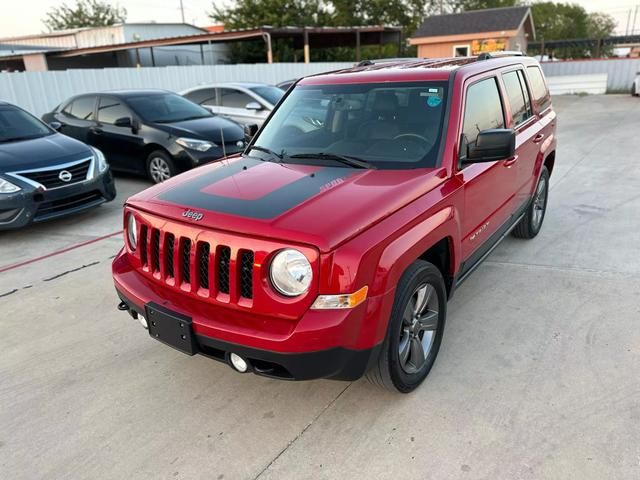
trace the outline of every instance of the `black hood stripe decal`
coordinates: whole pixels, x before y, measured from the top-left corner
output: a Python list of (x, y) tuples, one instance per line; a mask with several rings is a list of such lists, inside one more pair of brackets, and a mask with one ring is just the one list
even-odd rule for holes
[(262, 161), (245, 157), (241, 160), (222, 166), (212, 171), (196, 177), (164, 192), (157, 197), (160, 200), (172, 203), (182, 207), (212, 211), (255, 219), (271, 219), (277, 217), (324, 190), (343, 182), (350, 173), (344, 167), (326, 167), (280, 188), (258, 199), (250, 200), (225, 197), (204, 193), (202, 189), (217, 182), (262, 163)]

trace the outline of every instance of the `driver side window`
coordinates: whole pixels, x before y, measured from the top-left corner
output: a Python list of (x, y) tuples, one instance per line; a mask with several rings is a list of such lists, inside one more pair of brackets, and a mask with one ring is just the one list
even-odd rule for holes
[(505, 128), (505, 123), (503, 107), (495, 76), (473, 84), (468, 87), (466, 95), (465, 109), (462, 132), (460, 143), (460, 159), (466, 158), (468, 146), (475, 144), (479, 132), (490, 129)]

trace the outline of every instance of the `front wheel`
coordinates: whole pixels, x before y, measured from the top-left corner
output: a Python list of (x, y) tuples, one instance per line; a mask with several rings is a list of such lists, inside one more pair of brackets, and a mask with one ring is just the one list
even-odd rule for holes
[(176, 169), (172, 159), (168, 154), (160, 150), (155, 150), (147, 157), (147, 175), (155, 184), (160, 183), (172, 177), (176, 174)]
[(417, 259), (404, 273), (399, 282), (386, 336), (376, 363), (366, 374), (368, 380), (374, 384), (392, 391), (407, 393), (418, 387), (425, 379), (433, 366), (440, 347), (444, 329), (446, 314), (446, 291), (442, 274), (433, 264)]
[(541, 174), (532, 199), (524, 216), (514, 229), (512, 233), (515, 237), (529, 239), (534, 238), (540, 231), (546, 212), (548, 199), (549, 179), (549, 170), (543, 165)]

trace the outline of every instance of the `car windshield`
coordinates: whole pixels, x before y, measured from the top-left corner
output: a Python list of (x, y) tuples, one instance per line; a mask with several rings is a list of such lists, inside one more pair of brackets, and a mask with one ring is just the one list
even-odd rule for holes
[(143, 95), (127, 98), (128, 105), (146, 122), (161, 123), (166, 123), (182, 121), (214, 116), (209, 111), (198, 105), (176, 94), (167, 93), (163, 94)]
[(250, 90), (266, 100), (268, 102), (273, 105), (276, 105), (281, 99), (285, 92), (279, 88), (274, 86), (260, 86), (258, 87), (251, 87)]
[(10, 106), (0, 106), (0, 143), (32, 139), (50, 135), (55, 132), (39, 120), (21, 109)]
[(436, 164), (441, 138), (447, 91), (447, 82), (412, 82), (406, 83), (345, 84), (310, 86), (297, 86), (279, 107), (253, 143), (264, 150), (254, 154), (263, 158), (272, 157), (265, 150), (277, 153), (279, 161), (286, 162), (312, 161), (313, 155), (317, 155), (316, 162), (335, 162), (337, 155), (366, 162), (376, 168), (393, 169), (432, 167)]

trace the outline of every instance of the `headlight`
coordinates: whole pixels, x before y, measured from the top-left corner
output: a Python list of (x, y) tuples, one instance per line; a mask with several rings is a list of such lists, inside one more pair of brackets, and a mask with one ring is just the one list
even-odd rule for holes
[(129, 246), (132, 251), (135, 251), (137, 246), (137, 225), (135, 217), (132, 213), (128, 213), (127, 222), (126, 237), (128, 241)]
[(211, 148), (216, 146), (216, 144), (212, 142), (195, 139), (187, 138), (178, 138), (175, 142), (185, 148), (202, 152), (205, 152)]
[(297, 296), (306, 292), (309, 288), (312, 278), (312, 270), (311, 265), (305, 256), (300, 252), (293, 249), (281, 250), (272, 260), (270, 270), (270, 275), (273, 286), (282, 294), (288, 296)]
[(104, 172), (108, 167), (108, 164), (104, 155), (99, 149), (92, 147), (92, 149), (94, 153), (94, 157), (96, 161), (97, 168), (97, 172), (100, 173)]
[(0, 194), (4, 193), (8, 194), (17, 192), (21, 190), (21, 187), (18, 186), (2, 178), (0, 178)]

